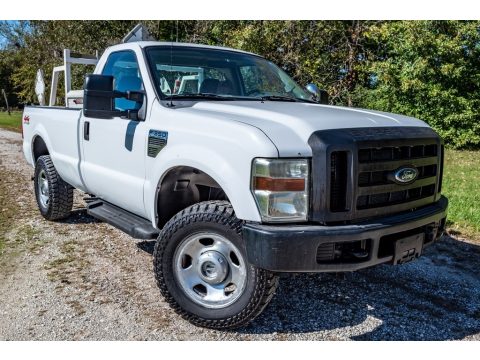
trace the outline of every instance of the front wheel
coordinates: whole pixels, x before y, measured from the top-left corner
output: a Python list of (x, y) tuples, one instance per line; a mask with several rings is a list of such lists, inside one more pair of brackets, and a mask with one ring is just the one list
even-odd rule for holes
[(232, 206), (227, 201), (209, 201), (194, 205), (180, 212), (166, 224), (157, 241), (154, 252), (154, 269), (157, 282), (162, 294), (173, 309), (193, 324), (216, 329), (226, 329), (244, 325), (258, 316), (271, 300), (278, 285), (278, 278), (275, 274), (255, 267), (248, 263), (241, 233), (243, 221), (236, 218)]

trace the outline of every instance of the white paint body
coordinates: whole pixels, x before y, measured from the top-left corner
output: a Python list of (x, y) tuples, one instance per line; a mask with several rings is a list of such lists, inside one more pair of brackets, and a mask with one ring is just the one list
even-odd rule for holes
[[(147, 96), (146, 121), (136, 122), (120, 118), (106, 119), (84, 118), (82, 110), (51, 107), (25, 107), (24, 118), (29, 117), (29, 123), (23, 123), (24, 134), (23, 151), (28, 162), (34, 167), (32, 147), (35, 138), (39, 136), (45, 141), (55, 167), (62, 178), (74, 187), (97, 196), (142, 217), (150, 219), (155, 227), (155, 195), (160, 182), (168, 170), (178, 166), (189, 166), (197, 168), (212, 177), (222, 187), (232, 204), (239, 219), (261, 222), (260, 215), (250, 189), (252, 160), (257, 157), (312, 157), (311, 149), (307, 142), (313, 132), (319, 130), (349, 128), (369, 128), (391, 126), (428, 127), (423, 121), (403, 116), (366, 110), (295, 102), (227, 101), (199, 101), (190, 107), (170, 108), (162, 105), (157, 98), (147, 70), (142, 48), (146, 46), (163, 44), (155, 42), (138, 42), (117, 45), (107, 49), (99, 61), (94, 73), (101, 73), (109, 54), (115, 51), (130, 49), (136, 53)], [(168, 145), (154, 158), (147, 156), (147, 136), (150, 129), (168, 131)], [(90, 141), (85, 141), (83, 137), (83, 127), (86, 120), (90, 122)], [(172, 46), (186, 46), (175, 42)], [(129, 137), (131, 144), (125, 144)]]

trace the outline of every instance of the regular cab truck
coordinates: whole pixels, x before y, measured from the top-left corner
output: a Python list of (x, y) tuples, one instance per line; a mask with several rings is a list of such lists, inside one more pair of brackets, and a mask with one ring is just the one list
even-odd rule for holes
[[(444, 150), (441, 138), (424, 122), (410, 117), (374, 111), (326, 105), (326, 94), (312, 85), (302, 88), (276, 65), (257, 55), (233, 49), (189, 44), (139, 41), (112, 46), (98, 59), (77, 59), (66, 49), (64, 65), (55, 69), (49, 106), (26, 106), (23, 117), (23, 149), (26, 161), (34, 167), (34, 190), (39, 209), (45, 219), (54, 220), (68, 217), (72, 207), (74, 188), (85, 192), (87, 213), (122, 230), (137, 239), (157, 239), (153, 257), (154, 271), (160, 292), (173, 309), (194, 324), (217, 329), (225, 329), (243, 325), (259, 315), (274, 295), (278, 282), (278, 274), (286, 272), (347, 272), (386, 263), (401, 264), (417, 258), (425, 248), (440, 237), (445, 226), (447, 199), (441, 195)], [(83, 91), (71, 90), (69, 75), (70, 65), (83, 62), (97, 64), (94, 73), (86, 76)], [(55, 106), (57, 74), (62, 71), (66, 73), (65, 107)]]

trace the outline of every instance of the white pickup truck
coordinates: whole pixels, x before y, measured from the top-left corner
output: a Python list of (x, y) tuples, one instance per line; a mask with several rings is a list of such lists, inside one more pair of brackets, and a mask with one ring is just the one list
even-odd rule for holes
[(157, 238), (154, 253), (154, 273), (162, 295), (177, 312), (196, 325), (219, 329), (244, 325), (260, 313), (270, 301), (277, 287), (279, 272), (335, 272), (352, 271), (384, 263), (400, 264), (419, 257), (425, 247), (439, 238), (445, 226), (447, 200), (441, 193), (444, 149), (442, 139), (422, 121), (404, 116), (366, 110), (325, 105), (325, 94), (312, 85), (302, 88), (277, 66), (257, 55), (233, 49), (189, 44), (140, 41), (111, 46), (98, 61), (94, 73), (86, 76), (83, 93), (66, 99), (66, 106), (26, 106), (23, 117), (23, 151), (28, 163), (35, 167), (34, 187), (40, 213), (50, 221), (70, 216), (74, 188), (86, 192), (87, 212), (139, 239)]

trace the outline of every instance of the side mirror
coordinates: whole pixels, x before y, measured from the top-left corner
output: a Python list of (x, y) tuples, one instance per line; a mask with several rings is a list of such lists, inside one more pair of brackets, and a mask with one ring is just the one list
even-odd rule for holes
[(90, 74), (86, 76), (84, 87), (83, 112), (85, 117), (101, 118), (108, 119), (115, 117), (123, 117), (134, 120), (139, 120), (138, 110), (131, 110), (121, 111), (115, 109), (115, 98), (124, 98), (141, 104), (143, 101), (145, 93), (142, 91), (134, 91), (120, 92), (114, 90), (114, 80), (113, 76)]
[(328, 104), (329, 98), (328, 92), (326, 90), (320, 89), (315, 84), (309, 83), (306, 87), (307, 91), (312, 94), (312, 100), (313, 100), (321, 104)]

